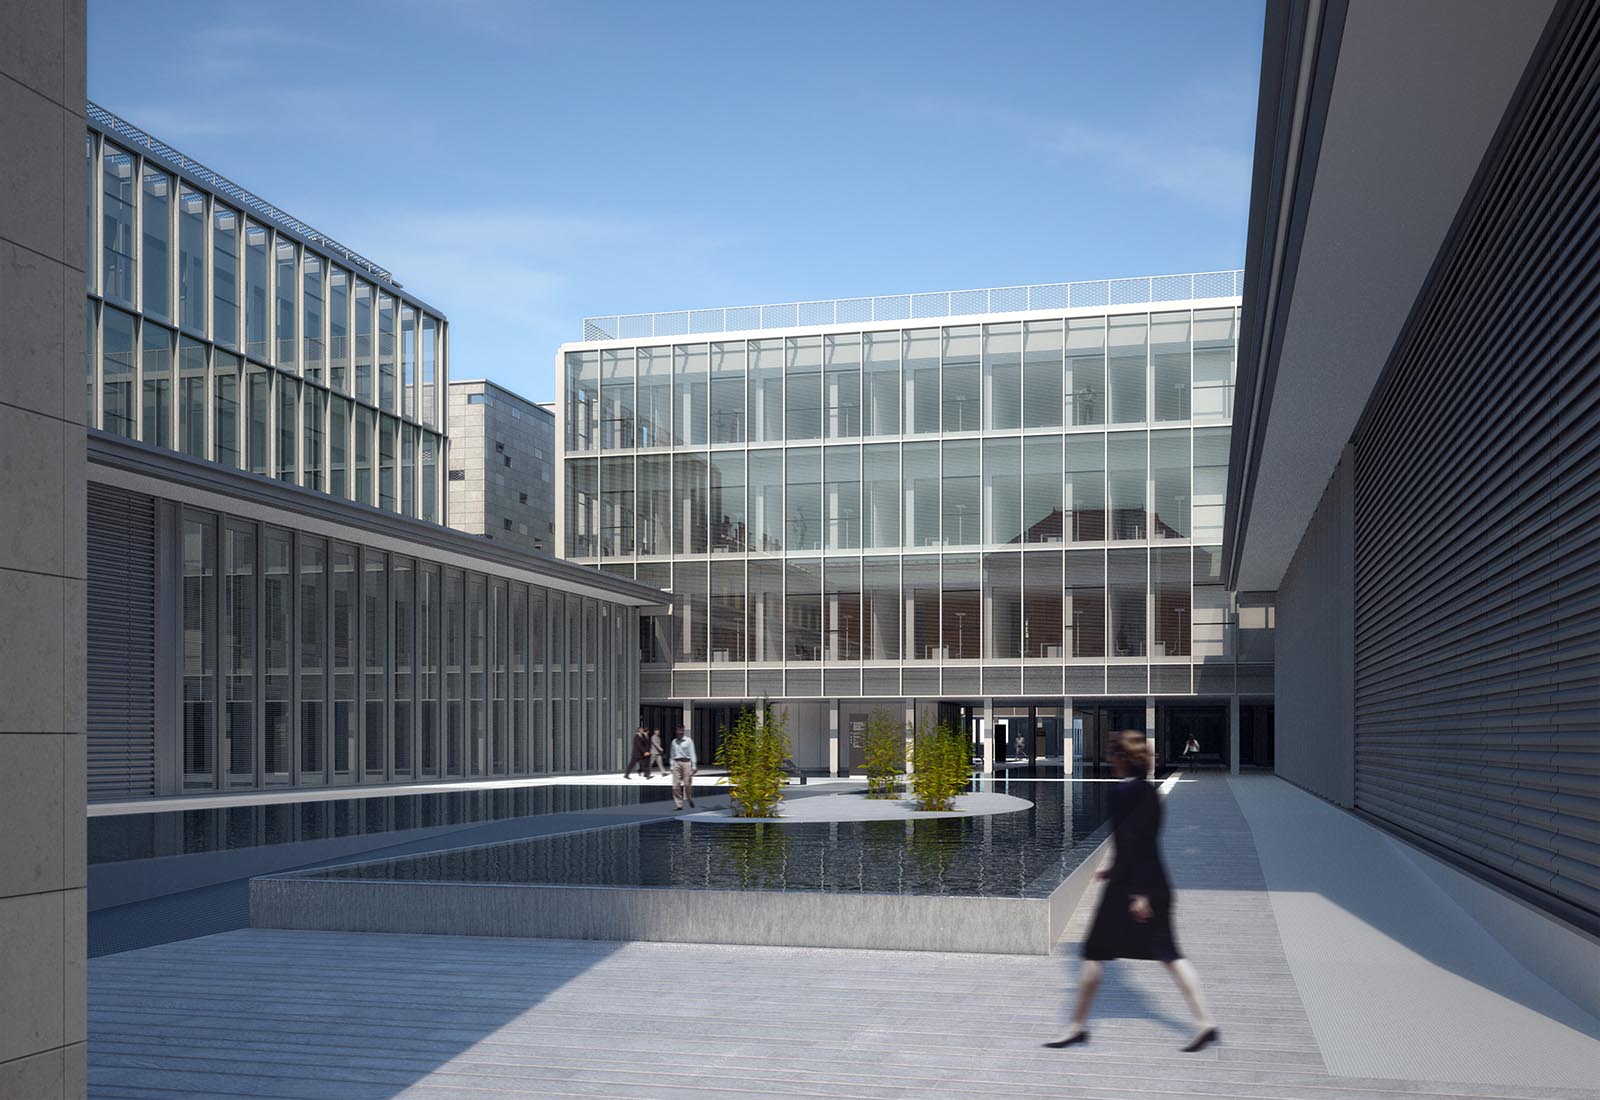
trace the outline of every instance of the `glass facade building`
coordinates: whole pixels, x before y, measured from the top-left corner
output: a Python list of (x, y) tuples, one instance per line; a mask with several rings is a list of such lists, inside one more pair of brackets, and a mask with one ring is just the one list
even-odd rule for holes
[(91, 103), (85, 145), (87, 264), (86, 419), (92, 428), (437, 524), (443, 521), (447, 324), (439, 312), (403, 290), (388, 272)]
[(647, 700), (913, 700), (1064, 705), (1062, 700), (1202, 696), (1238, 698), (1238, 619), (1220, 572), (1220, 555), (1238, 326), (1237, 298), (1220, 298), (636, 340), (595, 340), (563, 347), (561, 524), (565, 556), (669, 591), (672, 614), (647, 622), (642, 692)]

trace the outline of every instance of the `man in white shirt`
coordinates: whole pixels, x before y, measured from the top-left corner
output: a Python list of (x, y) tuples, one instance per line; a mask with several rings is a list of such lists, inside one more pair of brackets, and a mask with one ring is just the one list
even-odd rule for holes
[(669, 756), (672, 780), (672, 791), (677, 810), (682, 810), (685, 800), (691, 808), (695, 805), (692, 795), (692, 779), (697, 769), (697, 757), (694, 743), (683, 726), (679, 725), (669, 748)]

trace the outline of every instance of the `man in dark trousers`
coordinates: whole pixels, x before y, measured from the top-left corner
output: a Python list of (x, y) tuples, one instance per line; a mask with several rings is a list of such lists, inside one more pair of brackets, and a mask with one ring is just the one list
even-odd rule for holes
[(645, 727), (639, 726), (632, 739), (630, 757), (624, 777), (631, 778), (635, 768), (639, 768), (646, 779), (652, 778), (650, 763), (650, 737)]

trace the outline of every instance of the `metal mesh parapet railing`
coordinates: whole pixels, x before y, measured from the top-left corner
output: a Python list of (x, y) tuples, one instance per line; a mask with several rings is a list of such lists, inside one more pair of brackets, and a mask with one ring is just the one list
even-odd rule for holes
[(90, 121), (142, 153), (153, 157), (182, 172), (264, 220), (295, 233), (307, 241), (334, 254), (374, 276), (399, 287), (391, 272), (289, 214), (218, 173), (210, 169), (97, 104), (90, 102), (87, 106), (87, 115)]
[(1224, 271), (857, 298), (585, 318), (583, 340), (633, 339), (838, 324), (912, 320), (1064, 308), (1101, 307), (1241, 296), (1244, 271)]

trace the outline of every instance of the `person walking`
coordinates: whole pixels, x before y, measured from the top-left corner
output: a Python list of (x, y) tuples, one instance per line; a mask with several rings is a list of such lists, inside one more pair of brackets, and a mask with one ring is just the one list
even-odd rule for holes
[(669, 749), (672, 783), (672, 791), (677, 810), (683, 810), (685, 800), (691, 809), (695, 805), (692, 795), (692, 780), (697, 768), (697, 756), (694, 743), (683, 726), (679, 725)]
[(1172, 892), (1160, 854), (1159, 835), (1163, 813), (1161, 798), (1155, 786), (1145, 778), (1151, 766), (1151, 749), (1143, 732), (1130, 729), (1117, 734), (1112, 746), (1114, 772), (1121, 780), (1109, 793), (1114, 843), (1113, 865), (1095, 874), (1107, 883), (1082, 951), (1083, 960), (1078, 1001), (1070, 1026), (1062, 1036), (1043, 1045), (1064, 1048), (1089, 1041), (1087, 1019), (1101, 981), (1103, 962), (1113, 959), (1149, 959), (1164, 962), (1185, 997), (1198, 1025), (1196, 1035), (1181, 1050), (1194, 1053), (1220, 1040), (1220, 1033), (1209, 1013), (1195, 969), (1178, 948), (1171, 923)]
[(1187, 739), (1180, 755), (1185, 766), (1189, 770), (1193, 770), (1195, 757), (1200, 753), (1200, 746), (1197, 739), (1191, 734)]
[(635, 768), (641, 769), (645, 779), (653, 778), (650, 768), (650, 751), (649, 736), (644, 726), (638, 726), (632, 739), (629, 762), (624, 774), (625, 779), (631, 779)]
[(659, 729), (651, 729), (649, 735), (649, 760), (651, 768), (665, 774), (670, 770), (664, 760), (662, 742)]

